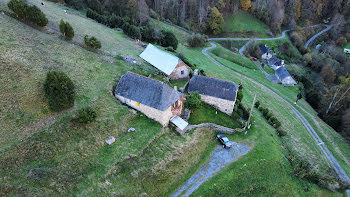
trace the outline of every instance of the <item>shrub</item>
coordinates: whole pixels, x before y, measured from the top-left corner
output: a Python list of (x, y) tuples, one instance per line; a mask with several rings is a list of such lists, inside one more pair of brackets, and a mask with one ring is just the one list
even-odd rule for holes
[(115, 15), (116, 14), (112, 14), (108, 19), (108, 23), (109, 27), (114, 28), (120, 27), (124, 24), (124, 20), (120, 17)]
[(96, 112), (90, 107), (85, 107), (87, 108), (80, 109), (78, 112), (77, 122), (78, 121), (80, 123), (86, 124), (95, 121), (95, 120), (97, 116)]
[(259, 108), (260, 104), (260, 101), (256, 101), (255, 103), (255, 107), (258, 108)]
[(206, 37), (204, 35), (198, 34), (193, 34), (188, 40), (189, 45), (192, 47), (200, 47), (204, 46), (204, 45), (206, 41)]
[(26, 18), (30, 21), (41, 27), (47, 26), (48, 20), (45, 15), (38, 7), (34, 6), (28, 6), (26, 10)]
[(238, 90), (237, 95), (237, 99), (238, 101), (242, 101), (243, 97), (243, 93), (242, 90)]
[(38, 7), (34, 6), (29, 6), (22, 0), (10, 0), (8, 4), (8, 6), (17, 16), (18, 17), (24, 20), (27, 20), (41, 27), (47, 26), (48, 20), (45, 15)]
[(175, 50), (177, 49), (178, 41), (176, 37), (172, 32), (166, 31), (162, 31), (162, 37), (160, 41), (161, 46), (165, 47), (169, 47), (169, 46), (173, 47), (174, 51)]
[(141, 37), (141, 33), (140, 28), (133, 25), (131, 25), (128, 32), (126, 34), (130, 37), (134, 39), (139, 39), (140, 41)]
[(287, 135), (287, 132), (286, 131), (281, 129), (277, 129), (277, 132), (278, 136), (282, 137)]
[(72, 39), (74, 36), (74, 31), (72, 27), (68, 22), (64, 22), (62, 18), (59, 25), (59, 28), (64, 37), (68, 40), (72, 40)]
[(51, 110), (56, 111), (60, 111), (64, 109), (72, 107), (74, 105), (75, 93), (74, 89), (75, 89), (73, 82), (70, 79), (65, 73), (58, 71), (49, 71), (47, 74), (46, 79), (44, 83), (44, 89), (46, 96), (48, 99), (48, 103)]
[(98, 49), (101, 48), (101, 43), (97, 38), (93, 36), (89, 38), (88, 35), (85, 35), (84, 37), (84, 41), (86, 45), (94, 49)]
[(336, 42), (338, 46), (342, 47), (346, 45), (348, 41), (347, 40), (345, 37), (340, 37)]
[(199, 107), (202, 103), (200, 94), (198, 92), (194, 92), (192, 93), (186, 97), (185, 107), (186, 105), (186, 107), (191, 109)]
[(157, 13), (152, 9), (149, 10), (150, 17), (155, 19), (158, 20), (159, 20), (160, 17), (159, 17), (158, 13)]

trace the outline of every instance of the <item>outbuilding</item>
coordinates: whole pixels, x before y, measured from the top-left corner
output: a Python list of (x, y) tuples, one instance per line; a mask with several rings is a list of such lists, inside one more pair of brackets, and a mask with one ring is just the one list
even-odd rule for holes
[(188, 90), (189, 93), (198, 92), (201, 96), (201, 100), (206, 103), (213, 106), (219, 110), (229, 115), (231, 115), (233, 111), (237, 95), (238, 87), (234, 82), (226, 81), (209, 77), (196, 75), (190, 79)]
[(282, 84), (282, 85), (287, 86), (293, 86), (297, 84), (295, 80), (292, 77), (284, 66), (280, 66), (275, 72), (275, 74), (278, 79)]
[(140, 57), (164, 73), (172, 79), (176, 80), (188, 78), (190, 73), (190, 67), (184, 63), (181, 59), (156, 47), (151, 44), (148, 44), (148, 45), (144, 51), (140, 54)]
[(121, 77), (117, 86), (114, 93), (116, 98), (122, 102), (146, 115), (146, 116), (155, 120), (159, 122), (163, 127), (167, 126), (170, 120), (173, 116), (180, 115), (182, 111), (184, 98), (183, 94), (170, 87), (166, 84), (162, 82), (131, 72), (128, 72)]

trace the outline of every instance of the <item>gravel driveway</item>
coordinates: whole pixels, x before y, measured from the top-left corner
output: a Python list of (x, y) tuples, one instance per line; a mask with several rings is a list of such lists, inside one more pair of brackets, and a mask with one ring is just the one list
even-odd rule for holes
[(240, 144), (232, 141), (232, 147), (229, 149), (225, 149), (219, 144), (214, 151), (210, 156), (210, 161), (199, 169), (199, 171), (194, 174), (191, 178), (187, 180), (183, 186), (174, 193), (171, 197), (176, 197), (180, 195), (186, 197), (196, 190), (200, 185), (206, 181), (216, 173), (231, 163), (237, 160), (241, 156), (246, 154), (250, 151), (246, 144)]

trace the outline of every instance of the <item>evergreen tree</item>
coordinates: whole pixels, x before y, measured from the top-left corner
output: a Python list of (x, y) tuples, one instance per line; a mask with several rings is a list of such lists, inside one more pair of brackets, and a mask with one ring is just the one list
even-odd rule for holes
[(65, 73), (58, 71), (48, 71), (46, 79), (44, 83), (44, 90), (46, 95), (48, 99), (48, 103), (51, 110), (56, 111), (60, 111), (64, 109), (72, 107), (74, 105), (75, 93), (74, 89), (75, 89), (73, 82), (70, 79)]
[(72, 39), (74, 36), (74, 30), (71, 25), (67, 22), (64, 22), (62, 18), (59, 25), (59, 28), (64, 37), (68, 40), (72, 40)]

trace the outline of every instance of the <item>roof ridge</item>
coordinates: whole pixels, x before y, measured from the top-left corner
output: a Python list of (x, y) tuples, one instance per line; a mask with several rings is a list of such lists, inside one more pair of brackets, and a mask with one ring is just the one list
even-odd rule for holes
[(232, 83), (236, 85), (236, 86), (238, 85), (234, 82), (221, 79), (207, 76), (194, 75), (197, 76), (205, 78), (209, 78), (214, 79), (220, 81)]

